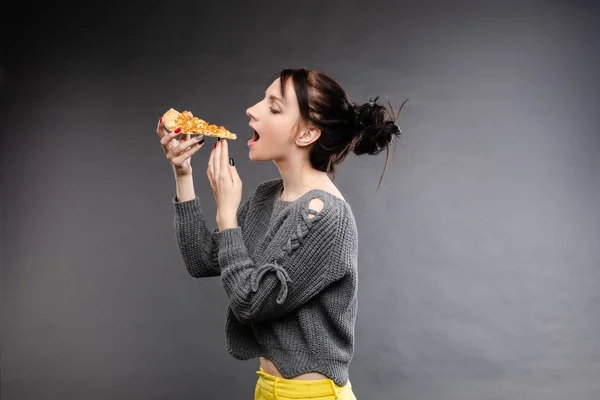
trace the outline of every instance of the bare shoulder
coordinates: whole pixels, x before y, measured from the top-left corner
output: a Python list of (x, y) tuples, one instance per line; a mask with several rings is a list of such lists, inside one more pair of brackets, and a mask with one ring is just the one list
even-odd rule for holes
[(345, 201), (344, 197), (337, 187), (332, 182), (319, 189), (327, 192), (340, 199)]
[[(326, 184), (317, 188), (322, 191), (326, 192), (335, 197), (341, 200), (346, 201), (342, 194), (336, 186), (332, 183)], [(316, 197), (310, 200), (309, 207), (313, 210), (319, 212), (323, 209), (324, 203), (321, 198)]]

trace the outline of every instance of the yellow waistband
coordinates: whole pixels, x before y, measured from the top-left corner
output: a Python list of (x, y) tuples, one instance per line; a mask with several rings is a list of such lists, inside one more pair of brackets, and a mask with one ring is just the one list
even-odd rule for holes
[(292, 398), (315, 397), (331, 395), (338, 396), (351, 388), (350, 380), (344, 387), (337, 385), (332, 379), (308, 380), (295, 380), (276, 377), (265, 372), (261, 365), (260, 371), (255, 371), (259, 376), (257, 384), (263, 389), (268, 391), (274, 394), (275, 398), (279, 395)]

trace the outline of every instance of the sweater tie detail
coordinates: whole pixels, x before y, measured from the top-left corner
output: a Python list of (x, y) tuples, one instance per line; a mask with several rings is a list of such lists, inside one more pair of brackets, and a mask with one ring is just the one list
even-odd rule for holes
[[(290, 255), (301, 245), (304, 238), (308, 233), (316, 221), (322, 218), (322, 214), (312, 209), (308, 209), (307, 214), (302, 214), (304, 224), (299, 224), (296, 229), (296, 233), (289, 238), (287, 242), (283, 248), (283, 252), (282, 257), (286, 255)], [(310, 218), (309, 215), (314, 215)]]
[[(287, 297), (288, 291), (288, 287), (287, 282), (292, 282), (287, 271), (280, 265), (275, 262), (261, 265), (252, 272), (250, 278), (250, 284), (253, 292), (257, 291), (261, 280), (267, 272), (271, 271), (275, 272), (277, 277), (280, 281), (281, 285), (279, 294), (276, 300), (277, 304), (283, 304)], [(296, 230), (296, 234), (291, 236), (284, 247), (280, 259), (287, 255), (291, 255), (293, 251), (297, 249), (315, 222), (322, 218), (321, 213), (309, 208), (307, 214), (302, 214), (304, 224), (299, 224)], [(308, 215), (314, 215), (311, 217)]]
[(292, 282), (286, 270), (281, 266), (275, 263), (269, 263), (260, 266), (254, 270), (251, 274), (250, 279), (250, 283), (252, 291), (255, 292), (258, 290), (259, 284), (265, 274), (270, 271), (274, 271), (276, 275), (280, 281), (281, 285), (279, 294), (276, 300), (277, 304), (282, 304), (285, 300), (288, 293), (288, 289), (287, 282)]

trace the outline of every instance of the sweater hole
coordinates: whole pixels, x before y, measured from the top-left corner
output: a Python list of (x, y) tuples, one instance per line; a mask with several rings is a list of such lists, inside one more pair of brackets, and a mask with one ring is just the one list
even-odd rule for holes
[(310, 219), (314, 218), (319, 212), (323, 210), (324, 206), (324, 201), (319, 198), (312, 198), (309, 204), (308, 217)]

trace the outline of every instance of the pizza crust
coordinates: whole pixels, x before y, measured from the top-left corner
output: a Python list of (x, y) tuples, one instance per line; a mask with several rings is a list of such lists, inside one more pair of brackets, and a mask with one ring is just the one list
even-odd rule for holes
[(179, 112), (172, 108), (171, 108), (163, 115), (163, 119), (165, 127), (168, 131), (172, 131), (172, 130), (176, 129), (176, 120), (180, 114)]
[(212, 137), (216, 137), (233, 140), (237, 139), (237, 136), (222, 126), (210, 124), (203, 120), (193, 116), (189, 111), (179, 112), (171, 107), (163, 116), (164, 125), (167, 130), (172, 131), (178, 127), (182, 129), (181, 133), (193, 135), (194, 134)]

